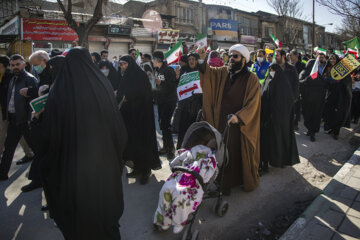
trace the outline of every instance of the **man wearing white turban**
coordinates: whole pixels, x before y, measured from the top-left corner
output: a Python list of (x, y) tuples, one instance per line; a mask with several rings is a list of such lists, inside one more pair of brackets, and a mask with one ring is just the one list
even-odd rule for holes
[[(221, 132), (223, 132), (227, 124), (230, 124), (228, 150), (229, 158), (229, 162), (225, 169), (224, 177), (222, 185), (224, 194), (230, 194), (230, 188), (241, 185), (243, 185), (243, 190), (248, 191), (254, 190), (259, 185), (259, 175), (258, 171), (260, 159), (260, 120), (261, 96), (260, 85), (256, 75), (249, 72), (245, 65), (250, 59), (250, 54), (247, 48), (239, 43), (230, 48), (229, 53), (229, 67), (212, 68), (205, 61), (201, 64), (200, 71), (200, 77), (203, 90), (203, 114), (204, 120), (208, 122)], [(199, 49), (200, 59), (205, 60), (206, 55), (203, 49)], [(232, 113), (232, 117), (228, 121), (227, 116)]]

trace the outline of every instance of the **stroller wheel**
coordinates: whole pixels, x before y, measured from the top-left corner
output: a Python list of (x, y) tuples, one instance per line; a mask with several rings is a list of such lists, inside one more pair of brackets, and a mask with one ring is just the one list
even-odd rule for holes
[(190, 231), (190, 224), (186, 225), (186, 226), (183, 231), (184, 231), (182, 236), (182, 240), (198, 240), (199, 236), (199, 230), (195, 230), (192, 234)]
[(189, 225), (186, 225), (183, 231), (182, 240), (191, 240), (191, 236), (190, 227)]
[(199, 238), (199, 230), (196, 229), (192, 234), (191, 240), (198, 240)]
[(226, 214), (229, 206), (228, 202), (223, 200), (217, 200), (214, 206), (214, 211), (217, 216), (222, 217)]

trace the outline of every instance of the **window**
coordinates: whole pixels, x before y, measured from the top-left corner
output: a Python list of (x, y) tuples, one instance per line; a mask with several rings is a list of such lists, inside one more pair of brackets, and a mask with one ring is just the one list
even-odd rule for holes
[(244, 35), (248, 35), (257, 36), (258, 34), (258, 22), (255, 20), (247, 18), (242, 16), (238, 16), (237, 19), (237, 20), (239, 23), (239, 28), (240, 34)]
[(270, 37), (270, 35), (274, 35), (274, 28), (272, 27), (265, 27), (265, 37)]
[(193, 9), (189, 8), (179, 7), (177, 5), (176, 10), (176, 16), (175, 21), (178, 23), (192, 23), (194, 22)]

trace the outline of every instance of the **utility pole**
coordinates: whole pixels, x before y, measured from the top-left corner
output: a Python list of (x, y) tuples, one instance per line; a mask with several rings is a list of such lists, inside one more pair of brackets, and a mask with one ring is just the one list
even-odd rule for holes
[(312, 29), (313, 27), (312, 32), (313, 32), (312, 39), (313, 37), (312, 42), (312, 52), (311, 50), (312, 54), (314, 52), (315, 44), (315, 0), (313, 0), (313, 24)]

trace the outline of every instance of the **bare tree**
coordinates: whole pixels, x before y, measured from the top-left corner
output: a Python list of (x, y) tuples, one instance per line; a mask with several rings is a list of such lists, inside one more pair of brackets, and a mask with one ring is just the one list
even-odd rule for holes
[(296, 46), (298, 38), (302, 38), (301, 34), (303, 29), (302, 24), (299, 23), (299, 19), (304, 18), (303, 13), (303, 7), (300, 3), (300, 1), (294, 0), (267, 0), (268, 4), (274, 9), (279, 16), (280, 20), (280, 27), (283, 31), (283, 41), (290, 49)]
[(360, 0), (326, 0), (328, 1), (320, 0), (315, 0), (320, 4), (328, 8), (331, 13), (344, 17), (342, 21), (341, 27), (338, 29), (341, 36), (345, 40), (352, 37), (356, 36), (360, 36)]
[(79, 40), (79, 45), (84, 47), (87, 48), (89, 47), (88, 40), (89, 33), (96, 24), (96, 23), (100, 21), (103, 16), (102, 9), (103, 4), (108, 2), (107, 1), (109, 0), (98, 0), (94, 9), (93, 16), (86, 22), (82, 23), (82, 22), (78, 23), (75, 21), (72, 15), (72, 0), (67, 0), (67, 9), (65, 7), (61, 0), (57, 0), (58, 3), (60, 7), (64, 14), (64, 17), (68, 23), (69, 27), (71, 27), (77, 33)]
[(326, 7), (330, 10), (331, 13), (341, 16), (345, 17), (349, 17), (357, 20), (357, 21), (359, 25), (360, 17), (360, 0), (316, 0), (318, 3)]

